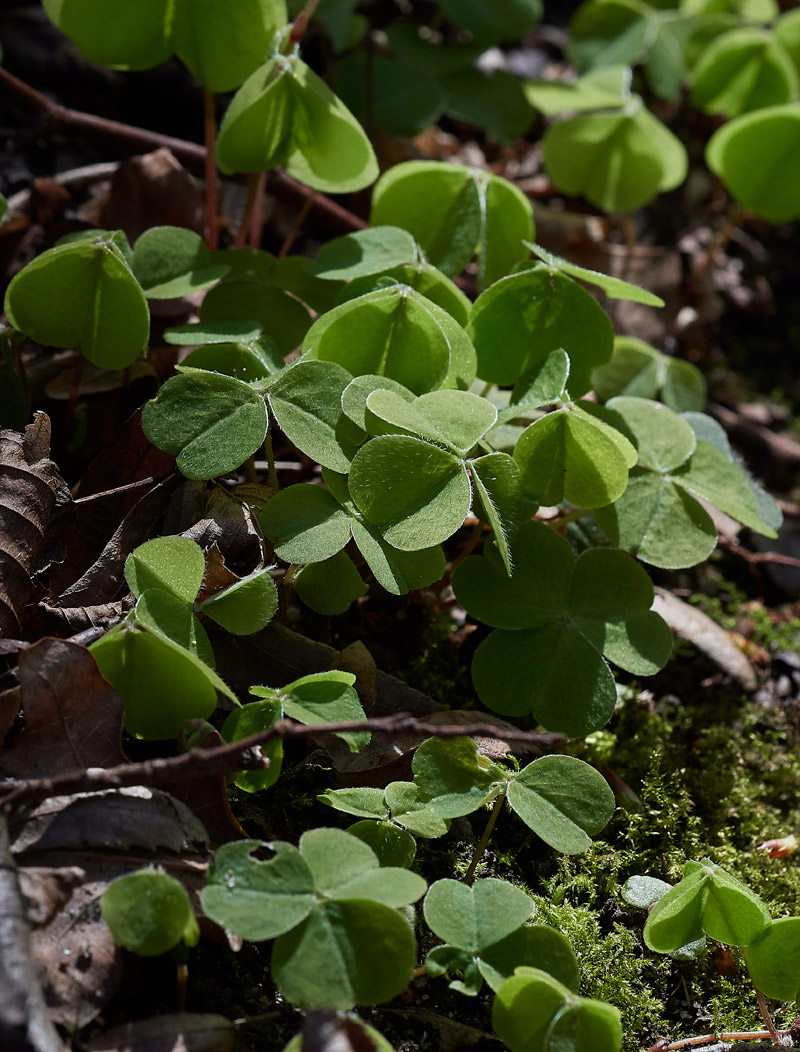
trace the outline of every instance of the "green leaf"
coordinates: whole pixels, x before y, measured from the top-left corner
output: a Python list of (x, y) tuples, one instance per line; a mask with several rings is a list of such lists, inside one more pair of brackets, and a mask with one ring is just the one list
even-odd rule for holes
[(224, 0), (178, 0), (173, 9), (171, 39), (174, 50), (190, 71), (211, 93), (222, 93), (234, 90), (252, 73), (271, 49), (276, 32), (285, 25), (287, 18), (285, 0), (238, 0), (233, 7)]
[(585, 196), (589, 202), (608, 213), (631, 211), (649, 202), (660, 192), (675, 188), (685, 180), (688, 162), (685, 148), (669, 129), (646, 110), (637, 95), (622, 110), (609, 113), (583, 114), (572, 117), (548, 128), (543, 140), (545, 168), (550, 179), (565, 194)]
[(514, 575), (508, 578), (499, 555), (491, 549), (482, 557), (473, 556), (458, 565), (452, 579), (457, 598), (474, 617), (499, 629), (480, 644), (473, 659), (473, 680), (481, 700), (494, 711), (519, 716), (531, 711), (549, 729), (580, 736), (605, 724), (617, 701), (613, 679), (602, 655), (637, 674), (649, 674), (663, 666), (671, 652), (671, 636), (662, 620), (648, 610), (653, 600), (652, 586), (643, 569), (620, 553), (606, 549), (587, 550), (575, 563), (569, 543), (543, 523), (529, 523), (520, 529), (514, 547)]
[(509, 805), (538, 836), (556, 850), (568, 854), (579, 853), (591, 847), (591, 836), (600, 832), (611, 818), (615, 809), (614, 795), (605, 779), (586, 763), (570, 756), (546, 756), (526, 766), (510, 783), (507, 793)]
[(503, 423), (526, 416), (528, 411), (566, 399), (566, 386), (570, 368), (569, 356), (560, 348), (553, 351), (543, 360), (523, 375), (514, 387), (509, 406), (498, 414), (498, 423)]
[(145, 405), (142, 417), (142, 426), (147, 439), (166, 452), (177, 455), (177, 466), (188, 478), (209, 479), (234, 470), (264, 443), (267, 427), (267, 416), (263, 398), (245, 383), (222, 375), (198, 371), (177, 376), (167, 381), (161, 388), (156, 398)]
[(317, 799), (344, 813), (364, 818), (387, 820), (390, 816), (390, 810), (384, 799), (384, 793), (382, 789), (364, 786), (334, 790), (328, 789), (318, 795)]
[(310, 914), (315, 904), (315, 888), (311, 869), (298, 850), (289, 844), (277, 842), (270, 845), (275, 856), (267, 861), (258, 861), (252, 857), (253, 851), (262, 846), (256, 841), (237, 841), (223, 845), (214, 855), (207, 873), (207, 884), (200, 895), (204, 912), (220, 926), (252, 941), (272, 939), (294, 928)]
[(478, 954), (485, 948), (501, 940), (521, 926), (530, 916), (533, 910), (533, 900), (522, 890), (505, 881), (489, 878), (476, 881), (472, 886), (450, 879), (442, 879), (431, 885), (425, 898), (423, 910), (426, 922), (438, 938), (463, 950)]
[(102, 234), (91, 240), (76, 241), (44, 252), (20, 271), (12, 280), (6, 291), (4, 310), (11, 325), (36, 342), (47, 346), (66, 347), (78, 346), (90, 363), (106, 369), (124, 369), (138, 358), (147, 345), (149, 337), (149, 311), (142, 290), (109, 234)]
[(239, 321), (205, 324), (197, 322), (171, 327), (163, 332), (164, 343), (182, 346), (229, 344), (237, 345), (247, 344), (258, 339), (262, 333), (261, 324)]
[(124, 0), (44, 0), (44, 10), (53, 23), (74, 42), (88, 61), (102, 65), (139, 70), (159, 65), (168, 59), (172, 51), (167, 0), (142, 0), (133, 5)]
[(364, 842), (344, 831), (336, 829), (317, 828), (304, 833), (300, 842), (300, 850), (311, 869), (317, 892), (338, 901), (367, 900), (395, 908), (406, 906), (421, 898), (426, 889), (426, 883), (420, 876), (401, 867), (381, 867), (375, 854)]
[(448, 313), (407, 286), (396, 285), (377, 290), (345, 303), (324, 315), (310, 329), (304, 341), (303, 350), (306, 358), (338, 363), (353, 375), (376, 374), (395, 380), (416, 394), (422, 394), (442, 386), (467, 386), (474, 377), (474, 353), (468, 337)]
[(645, 47), (649, 25), (647, 17), (650, 13), (647, 6), (636, 0), (594, 0), (594, 2), (581, 5), (570, 22), (569, 56), (578, 67), (597, 69), (619, 65), (632, 66), (637, 63)]
[(199, 545), (191, 539), (180, 536), (154, 538), (138, 546), (128, 557), (125, 564), (125, 578), (131, 590), (138, 599), (147, 588), (163, 588), (188, 603), (193, 602), (200, 588), (205, 571), (205, 558)]
[(757, 499), (747, 477), (742, 470), (719, 450), (707, 442), (698, 440), (695, 452), (689, 461), (673, 473), (672, 477), (676, 484), (696, 495), (707, 500), (738, 521), (758, 533), (770, 537), (776, 537), (776, 531), (761, 518)]
[(183, 885), (163, 871), (148, 867), (123, 876), (111, 882), (102, 896), (100, 905), (103, 918), (108, 925), (116, 942), (142, 956), (156, 956), (166, 952), (184, 940), (190, 945), (195, 945), (200, 935), (189, 897)]
[(530, 268), (498, 281), (478, 298), (473, 307), (468, 331), (473, 341), (478, 359), (478, 374), (482, 380), (506, 386), (513, 384), (530, 373), (537, 373), (550, 354), (557, 349), (565, 351), (571, 363), (569, 389), (574, 398), (590, 389), (592, 370), (610, 359), (613, 346), (613, 331), (608, 317), (593, 297), (568, 277), (540, 263)]
[(592, 377), (592, 384), (599, 398), (604, 401), (618, 395), (656, 399), (660, 391), (663, 402), (675, 412), (703, 410), (706, 400), (706, 385), (702, 374), (698, 368), (690, 363), (664, 355), (643, 341), (627, 337), (616, 337), (611, 361), (595, 370)]
[(470, 461), (470, 467), (476, 500), (476, 511), (492, 528), (495, 543), (500, 554), (507, 574), (511, 576), (513, 568), (512, 547), (515, 534), (522, 524), (531, 519), (537, 509), (537, 504), (525, 491), (519, 469), (515, 461), (506, 453), (493, 453)]
[(389, 783), (384, 790), (385, 800), (390, 809), (392, 821), (400, 824), (416, 836), (431, 838), (442, 836), (448, 831), (450, 823), (436, 814), (429, 806), (422, 793), (418, 784), (414, 782), (397, 781)]
[(555, 505), (565, 498), (579, 507), (594, 508), (610, 504), (624, 493), (628, 479), (628, 467), (620, 448), (591, 417), (579, 415), (566, 407), (539, 419), (524, 432), (517, 444), (514, 456), (523, 474), (523, 486), (543, 505)]
[(526, 97), (532, 106), (546, 116), (554, 117), (564, 112), (582, 112), (617, 107), (621, 106), (630, 94), (630, 70), (625, 66), (617, 66), (620, 73), (618, 84), (597, 83), (596, 74), (589, 73), (570, 83), (566, 83), (543, 79), (527, 79), (523, 86)]
[(339, 294), (337, 302), (340, 304), (373, 291), (388, 279), (402, 285), (407, 285), (444, 310), (461, 326), (465, 328), (468, 321), (471, 302), (456, 284), (429, 263), (422, 261), (390, 268), (380, 274), (355, 279), (344, 286)]
[(322, 247), (315, 262), (309, 265), (309, 270), (318, 277), (334, 280), (349, 280), (368, 275), (376, 275), (401, 265), (416, 262), (417, 247), (413, 237), (407, 231), (391, 226), (377, 226), (354, 232), (332, 240)]
[(785, 49), (793, 63), (796, 71), (800, 74), (800, 10), (795, 9), (784, 12), (773, 26), (774, 37)]
[(192, 369), (203, 369), (223, 374), (248, 383), (261, 381), (283, 369), (284, 363), (277, 347), (269, 336), (249, 344), (221, 343), (196, 348), (185, 357), (177, 368), (181, 371)]
[(366, 594), (368, 588), (352, 561), (344, 552), (340, 551), (332, 557), (322, 562), (316, 562), (302, 568), (294, 577), (293, 584), (299, 598), (309, 607), (319, 613), (332, 616), (346, 612), (354, 601)]
[(605, 1003), (588, 999), (581, 999), (575, 1004), (567, 1006), (553, 1020), (546, 1038), (548, 1052), (619, 1052), (623, 1036), (619, 1009)]
[(135, 619), (139, 623), (157, 631), (198, 658), (212, 670), (215, 666), (213, 650), (205, 630), (190, 606), (170, 592), (157, 588), (148, 588), (140, 597), (135, 608)]
[(627, 396), (619, 396), (608, 402), (607, 408), (620, 416), (624, 425), (632, 435), (638, 451), (638, 460), (644, 467), (663, 472), (670, 471), (685, 463), (696, 450), (696, 438), (690, 425), (666, 406), (652, 400)]
[[(408, 231), (423, 250), (430, 263), (449, 276), (459, 273), (474, 255), (481, 236), (482, 216), (479, 190), (469, 168), (440, 162), (412, 161), (391, 167), (374, 186), (370, 219), (371, 226), (398, 226)], [(427, 202), (424, 212), (419, 209), (419, 201)]]
[(123, 622), (92, 645), (91, 651), (103, 676), (112, 684), (125, 703), (124, 726), (129, 733), (150, 740), (160, 740), (175, 737), (184, 721), (194, 719), (208, 719), (217, 707), (217, 689), (235, 701), (235, 697), (209, 666), (178, 644), (144, 624)]
[(493, 991), (498, 992), (504, 981), (514, 974), (517, 967), (539, 967), (573, 992), (577, 992), (580, 984), (580, 974), (575, 956), (567, 939), (556, 929), (544, 924), (526, 924), (500, 940), (483, 949), (478, 963), (482, 975)]
[(265, 536), (273, 543), (276, 555), (290, 563), (307, 563), (323, 561), (340, 552), (351, 538), (351, 519), (332, 494), (319, 486), (304, 483), (291, 486), (275, 494), (268, 502), (261, 514), (259, 521)]
[(185, 228), (170, 226), (149, 227), (137, 240), (133, 252), (132, 271), (147, 297), (153, 299), (171, 299), (185, 296), (209, 287), (228, 274), (230, 268), (225, 264), (213, 262), (212, 254), (198, 234)]
[[(721, 177), (731, 195), (745, 207), (760, 217), (774, 223), (787, 222), (800, 216), (800, 103), (769, 107), (730, 121), (715, 132), (706, 149), (706, 162), (713, 172)], [(752, 164), (753, 157), (758, 157), (758, 164)]]
[(414, 779), (430, 808), (442, 818), (453, 818), (471, 813), (496, 796), (499, 788), (505, 786), (505, 771), (479, 756), (476, 743), (470, 738), (453, 740), (428, 739), (417, 748), (412, 761)]
[(699, 938), (705, 932), (710, 938), (733, 945), (747, 946), (770, 924), (769, 913), (759, 898), (742, 883), (707, 859), (700, 863), (686, 863), (683, 880), (664, 896), (651, 910), (644, 932), (645, 943), (656, 952), (668, 952)]
[(583, 280), (601, 288), (610, 298), (627, 300), (651, 306), (661, 307), (665, 305), (662, 299), (639, 286), (615, 277), (582, 267), (552, 253), (535, 244), (528, 245), (532, 252), (549, 267), (563, 272), (574, 278)]
[[(443, 162), (411, 161), (393, 167), (382, 176), (374, 188), (370, 222), (374, 225), (395, 225), (409, 231), (423, 250), (429, 262), (450, 277), (463, 269), (475, 253), (479, 252), (479, 285), (489, 284), (504, 275), (527, 256), (525, 241), (533, 238), (533, 222), (531, 204), (516, 187), (499, 177), (463, 166)], [(479, 91), (486, 91), (486, 79), (479, 76)], [(427, 202), (424, 210), (419, 210), (419, 201)]]
[(245, 324), (250, 327), (260, 324), (264, 333), (276, 343), (280, 356), (285, 357), (295, 350), (301, 342), (311, 323), (309, 312), (303, 304), (274, 284), (263, 281), (237, 279), (225, 281), (211, 289), (205, 296), (200, 308), (200, 324), (205, 329), (233, 323)]
[(527, 34), (538, 22), (542, 15), (542, 6), (540, 0), (500, 0), (489, 10), (483, 0), (442, 0), (442, 6), (449, 17), (483, 43), (491, 44), (507, 40), (518, 40)]
[(622, 899), (629, 905), (642, 909), (648, 909), (661, 899), (665, 894), (671, 890), (671, 885), (661, 879), (640, 875), (634, 875), (627, 879), (621, 890)]
[(382, 866), (388, 866), (410, 868), (416, 854), (416, 842), (411, 834), (388, 822), (365, 819), (348, 827), (347, 832), (361, 840), (373, 850)]
[(269, 567), (253, 572), (203, 601), (198, 609), (233, 634), (246, 635), (259, 631), (266, 626), (275, 614), (278, 604), (277, 589), (271, 577)]
[[(332, 670), (324, 673), (316, 673), (296, 680), (279, 690), (255, 686), (251, 688), (251, 693), (259, 697), (274, 698), (280, 702), (284, 715), (308, 725), (367, 719), (353, 685), (355, 681), (354, 674), (338, 670)], [(352, 751), (357, 751), (370, 741), (370, 732), (346, 732), (338, 735), (349, 744)]]
[(789, 55), (779, 41), (769, 31), (748, 27), (742, 27), (723, 34), (712, 42), (702, 55), (693, 72), (691, 94), (692, 102), (707, 113), (736, 117), (748, 112), (791, 102), (796, 98), (800, 86), (796, 69)]
[(336, 427), (342, 414), (341, 403), (342, 394), (353, 377), (336, 363), (307, 360), (300, 360), (275, 379), (270, 385), (267, 394), (271, 410), (280, 427), (295, 446), (322, 466), (336, 472), (346, 473), (350, 467), (350, 461), (337, 438)]
[(595, 510), (595, 520), (613, 543), (648, 564), (669, 569), (685, 568), (703, 562), (716, 547), (717, 532), (712, 520), (703, 507), (671, 478), (642, 468), (634, 468), (630, 474), (626, 492), (611, 506)]
[(800, 979), (798, 975), (797, 962), (800, 955), (800, 917), (786, 917), (771, 922), (747, 947), (745, 953), (747, 965), (753, 984), (767, 997), (782, 1001), (796, 1001), (800, 995)]
[[(241, 740), (271, 727), (283, 715), (279, 703), (269, 700), (263, 700), (250, 703), (234, 710), (228, 715), (221, 729), (222, 738), (227, 742)], [(283, 760), (283, 743), (279, 739), (265, 743), (260, 747), (268, 763), (267, 769), (236, 772), (229, 778), (237, 787), (249, 793), (260, 791), (268, 788), (276, 782), (280, 774)]]
[(469, 511), (471, 496), (469, 479), (460, 458), (420, 439), (400, 436), (384, 436), (372, 439), (361, 448), (353, 459), (349, 480), (350, 491), (357, 506), (367, 519), (379, 528), (388, 543), (404, 551), (412, 551), (433, 546), (445, 540), (458, 530)]
[(497, 409), (487, 400), (469, 392), (448, 390), (430, 392), (410, 401), (400, 393), (380, 389), (371, 393), (367, 398), (365, 420), (367, 431), (372, 434), (405, 434), (427, 439), (465, 457), (497, 420)]
[(375, 527), (354, 518), (350, 522), (353, 539), (378, 583), (393, 595), (403, 595), (414, 589), (423, 588), (441, 579), (446, 570), (446, 560), (440, 545), (408, 552), (397, 549), (385, 542)]
[(462, 68), (441, 76), (435, 82), (445, 95), (445, 108), (448, 115), (458, 120), (485, 128), (503, 145), (512, 146), (528, 132), (534, 117), (523, 90), (519, 78), (505, 69)]
[(301, 925), (275, 941), (271, 961), (272, 976), (288, 1002), (304, 1008), (352, 1008), (355, 1004), (370, 1005), (390, 1000), (401, 992), (410, 980), (416, 959), (416, 945), (413, 933), (402, 915), (376, 901), (322, 902)]
[(571, 998), (570, 991), (550, 975), (536, 968), (520, 967), (515, 974), (505, 981), (497, 992), (494, 1000), (492, 1012), (492, 1023), (494, 1031), (511, 1052), (547, 1052), (546, 1037), (552, 1020)]
[(363, 130), (345, 105), (299, 57), (279, 55), (269, 60), (248, 77), (234, 97), (220, 127), (216, 151), (217, 161), (223, 172), (261, 172), (282, 164), (289, 174), (317, 190), (325, 192), (347, 192), (365, 188), (377, 178), (378, 168), (374, 152)]

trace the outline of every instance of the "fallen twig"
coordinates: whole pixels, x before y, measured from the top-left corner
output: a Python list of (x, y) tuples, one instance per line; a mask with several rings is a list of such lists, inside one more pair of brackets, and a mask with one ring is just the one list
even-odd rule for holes
[[(0, 68), (0, 97), (14, 100), (40, 115), (44, 125), (38, 133), (63, 131), (88, 140), (102, 140), (105, 145), (125, 153), (138, 153), (167, 148), (189, 169), (199, 175), (204, 175), (206, 153), (205, 146), (72, 109), (54, 102), (4, 69)], [(331, 232), (346, 233), (365, 228), (367, 223), (323, 194), (312, 190), (281, 170), (275, 170), (270, 174), (271, 190), (277, 195), (293, 201), (297, 207), (312, 196), (311, 212), (315, 220)]]
[(26, 810), (49, 798), (142, 785), (153, 786), (242, 770), (264, 769), (268, 765), (259, 748), (271, 741), (339, 733), (365, 731), (390, 737), (415, 734), (425, 737), (451, 738), (479, 736), (540, 745), (548, 740), (546, 735), (483, 723), (464, 725), (426, 723), (404, 713), (383, 717), (325, 724), (303, 725), (284, 719), (263, 731), (244, 739), (208, 749), (195, 748), (174, 757), (160, 758), (103, 769), (77, 770), (42, 779), (0, 781), (0, 808), (9, 816), (21, 809)]
[(0, 948), (0, 1047), (5, 1052), (67, 1052), (65, 1047), (48, 1015), (44, 997), (32, 957), (30, 931), (24, 900), (20, 889), (17, 869), (10, 851), (8, 828), (5, 817), (0, 813)]
[(795, 557), (776, 552), (753, 552), (731, 539), (720, 535), (718, 542), (719, 546), (743, 559), (751, 565), (768, 564), (774, 564), (787, 566), (800, 569), (800, 558)]

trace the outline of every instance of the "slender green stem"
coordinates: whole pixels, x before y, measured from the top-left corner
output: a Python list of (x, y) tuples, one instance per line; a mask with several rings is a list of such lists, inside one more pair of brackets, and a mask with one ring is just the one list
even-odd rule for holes
[(486, 398), (492, 389), (495, 386), (493, 382), (487, 382), (480, 393), (480, 397)]
[(204, 87), (203, 92), (204, 124), (205, 156), (205, 193), (206, 213), (205, 238), (208, 248), (213, 251), (218, 248), (217, 181), (217, 171), (215, 159), (216, 126), (215, 102), (213, 93)]
[(473, 881), (478, 862), (483, 853), (489, 840), (505, 800), (505, 793), (501, 793), (497, 797), (480, 841), (475, 850), (468, 869), (463, 879), (464, 884), (471, 884)]
[(273, 497), (279, 490), (279, 482), (276, 469), (272, 439), (272, 432), (268, 429), (265, 440), (264, 446), (268, 467), (269, 486)]
[(551, 525), (555, 528), (560, 530), (571, 522), (577, 521), (589, 514), (588, 509), (576, 508), (570, 512), (566, 513), (558, 518), (551, 521)]

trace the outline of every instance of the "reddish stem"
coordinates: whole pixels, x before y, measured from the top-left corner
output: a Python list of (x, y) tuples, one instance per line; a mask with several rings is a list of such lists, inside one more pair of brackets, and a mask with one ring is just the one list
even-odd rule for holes
[(204, 159), (206, 215), (205, 239), (209, 249), (213, 251), (218, 248), (217, 181), (217, 170), (215, 158), (216, 128), (215, 100), (213, 93), (204, 87), (203, 92), (205, 155)]

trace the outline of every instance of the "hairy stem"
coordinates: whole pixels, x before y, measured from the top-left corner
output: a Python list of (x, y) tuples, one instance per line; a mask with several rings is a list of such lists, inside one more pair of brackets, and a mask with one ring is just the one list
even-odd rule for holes
[(772, 1020), (764, 995), (758, 988), (754, 986), (759, 1009), (761, 1016), (765, 1023), (766, 1028), (775, 1045), (781, 1046), (782, 1042)]
[(278, 492), (280, 487), (276, 469), (271, 429), (268, 429), (265, 440), (264, 446), (268, 467), (269, 488), (273, 497)]
[(248, 180), (248, 192), (244, 209), (234, 244), (234, 249), (242, 249), (246, 247), (249, 233), (251, 229), (253, 214), (263, 173), (251, 173)]
[(505, 793), (500, 793), (496, 799), (479, 844), (476, 847), (468, 869), (463, 879), (464, 884), (472, 884), (477, 865), (487, 845), (505, 800)]

